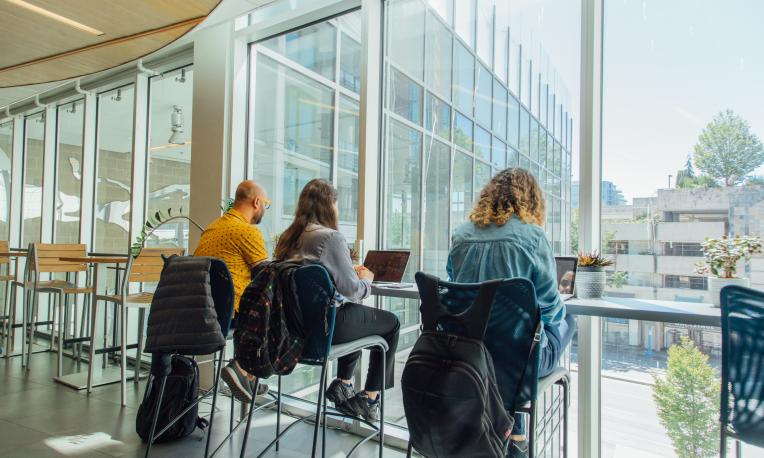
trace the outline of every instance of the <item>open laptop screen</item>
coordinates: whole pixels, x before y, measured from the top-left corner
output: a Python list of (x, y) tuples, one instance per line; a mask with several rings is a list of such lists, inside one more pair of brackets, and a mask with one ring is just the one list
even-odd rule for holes
[(575, 277), (577, 264), (577, 257), (555, 257), (556, 262), (558, 287), (560, 294), (573, 294), (574, 292)]
[(410, 251), (393, 251), (371, 250), (367, 252), (364, 262), (364, 266), (373, 272), (375, 282), (383, 282), (400, 283), (403, 277), (410, 255)]

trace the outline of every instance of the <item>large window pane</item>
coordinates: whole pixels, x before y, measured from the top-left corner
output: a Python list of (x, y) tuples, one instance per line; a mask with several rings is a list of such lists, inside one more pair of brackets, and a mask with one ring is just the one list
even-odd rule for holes
[(487, 164), (480, 161), (475, 161), (474, 186), (474, 192), (476, 200), (479, 197), (480, 193), (485, 185), (489, 182), (492, 175), (491, 166)]
[(406, 249), (411, 251), (411, 257), (407, 268), (406, 279), (412, 282), (414, 274), (419, 267), (419, 232), (421, 215), (419, 202), (421, 189), (420, 170), (420, 162), (422, 143), (422, 135), (418, 132), (392, 120), (388, 137), (388, 184), (385, 192), (386, 198), (386, 247), (390, 249)]
[(515, 148), (519, 148), (520, 117), (520, 108), (519, 103), (514, 96), (510, 95), (508, 98), (508, 112), (507, 139), (510, 145)]
[(417, 84), (397, 70), (391, 69), (392, 74), (391, 85), (391, 95), (392, 99), (391, 104), (395, 113), (418, 125), (422, 125), (423, 91), (422, 87)]
[(461, 43), (457, 43), (455, 47), (454, 64), (453, 98), (455, 107), (465, 113), (472, 114), (474, 101), (475, 65), (474, 57), (467, 48), (464, 47)]
[(133, 86), (127, 86), (120, 89), (98, 95), (98, 131), (97, 135), (98, 149), (97, 153), (94, 242), (93, 247), (95, 251), (110, 253), (123, 253), (127, 251), (129, 242), (131, 182), (131, 174), (133, 150), (133, 114), (134, 90)]
[(493, 47), (494, 43), (493, 39), (494, 23), (493, 25), (494, 7), (494, 0), (477, 0), (477, 42), (476, 47), (477, 53), (481, 60), (491, 66), (493, 62)]
[(433, 273), (444, 278), (449, 246), (449, 181), (450, 149), (447, 145), (428, 136), (426, 140), (424, 160), (425, 173), (424, 194), (424, 233), (428, 235), (423, 240), (424, 248), (423, 267), (424, 271)]
[(13, 122), (9, 122), (4, 124), (0, 124), (0, 238), (7, 241), (10, 235), (9, 230), (10, 201), (11, 181), (11, 170), (13, 142)]
[(42, 191), (45, 124), (44, 112), (36, 115), (27, 117), (24, 122), (24, 179), (22, 209), (23, 213), (22, 247), (26, 247), (30, 243), (40, 241), (41, 231)]
[[(192, 153), (192, 127), (193, 71), (189, 68), (150, 78), (149, 120), (149, 146), (147, 162), (148, 171), (147, 182), (147, 215), (153, 215), (156, 211), (181, 210), (187, 213), (190, 201), (190, 168)], [(161, 226), (154, 234), (150, 243), (171, 246), (188, 247), (188, 225), (184, 220)]]
[(472, 203), (473, 159), (469, 156), (457, 151), (454, 158), (451, 198), (451, 231), (467, 220), (466, 219), (471, 207)]
[(494, 80), (493, 95), (493, 130), (496, 135), (503, 139), (506, 138), (507, 128), (507, 91), (498, 80)]
[(475, 129), (475, 135), (474, 152), (476, 157), (489, 161), (491, 160), (491, 135), (485, 130), (481, 128), (476, 126)]
[(335, 81), (336, 51), (336, 30), (334, 26), (326, 21), (288, 34), (275, 37), (268, 40), (263, 45), (276, 51), (298, 64), (321, 75), (326, 78)]
[(494, 71), (501, 81), (508, 85), (509, 33), (510, 7), (510, 2), (500, 1), (495, 4), (496, 11), (495, 14), (495, 34), (494, 67)]
[(531, 118), (530, 149), (530, 156), (532, 160), (537, 161), (539, 160), (539, 152), (538, 148), (539, 144), (539, 127), (538, 123), (535, 118)]
[(506, 144), (505, 144), (496, 138), (494, 138), (492, 148), (492, 164), (499, 170), (505, 169), (506, 164)]
[(477, 70), (477, 82), (475, 102), (475, 117), (476, 121), (487, 128), (491, 128), (493, 77), (489, 70), (482, 65), (478, 65)]
[(452, 47), (453, 41), (452, 34), (436, 15), (432, 13), (428, 13), (427, 20), (427, 53), (428, 59), (426, 69), (426, 74), (425, 81), (436, 94), (446, 100), (451, 100), (452, 62)]
[(387, 3), (388, 21), (395, 26), (396, 33), (392, 34), (388, 37), (390, 60), (418, 80), (423, 80), (424, 60), (424, 51), (425, 9), (421, 0), (389, 0)]
[(468, 118), (457, 112), (455, 115), (454, 136), (454, 143), (472, 153), (473, 147), (473, 123)]
[(339, 120), (339, 131), (338, 146), (339, 150), (338, 163), (338, 201), (339, 215), (341, 223), (356, 224), (358, 204), (358, 185), (360, 130), (359, 103), (346, 97), (341, 97)]
[(333, 146), (334, 93), (330, 88), (259, 53), (256, 58), (256, 75), (253, 114), (250, 125), (253, 133), (253, 179), (265, 187), (273, 203), (260, 226), (266, 238), (271, 244), (292, 220), (299, 193), (307, 182), (315, 178), (330, 178)]
[(361, 53), (359, 41), (353, 38), (347, 33), (343, 31), (341, 38), (340, 82), (342, 86), (356, 93), (360, 93), (361, 87)]
[(432, 7), (448, 26), (451, 26), (453, 23), (453, 0), (427, 0), (428, 4)]
[(528, 112), (525, 108), (521, 108), (520, 113), (520, 117), (519, 148), (521, 153), (527, 156), (531, 155), (530, 154), (530, 116)]
[(57, 111), (58, 123), (56, 165), (56, 188), (54, 205), (55, 217), (54, 243), (79, 243), (80, 237), (80, 213), (81, 209), (83, 136), (84, 124), (84, 103), (81, 99), (58, 107)]
[(431, 94), (428, 93), (427, 98), (427, 117), (425, 129), (432, 134), (436, 134), (446, 141), (450, 141), (451, 125), (451, 110), (449, 105)]
[(460, 38), (466, 43), (468, 47), (473, 48), (475, 41), (475, 29), (476, 19), (475, 15), (476, 5), (476, 0), (455, 0), (455, 29)]

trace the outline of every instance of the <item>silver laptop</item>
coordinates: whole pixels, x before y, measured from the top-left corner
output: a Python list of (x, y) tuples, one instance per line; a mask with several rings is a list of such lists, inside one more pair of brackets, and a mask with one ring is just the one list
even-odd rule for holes
[(556, 265), (558, 290), (563, 301), (568, 300), (574, 296), (575, 279), (577, 263), (577, 257), (555, 257)]

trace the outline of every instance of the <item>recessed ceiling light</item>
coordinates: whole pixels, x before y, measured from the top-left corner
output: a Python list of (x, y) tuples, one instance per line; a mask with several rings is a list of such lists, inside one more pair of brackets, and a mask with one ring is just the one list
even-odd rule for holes
[(45, 9), (22, 0), (5, 0), (11, 3), (31, 11), (62, 23), (82, 31), (98, 36), (104, 35), (104, 32), (93, 28)]

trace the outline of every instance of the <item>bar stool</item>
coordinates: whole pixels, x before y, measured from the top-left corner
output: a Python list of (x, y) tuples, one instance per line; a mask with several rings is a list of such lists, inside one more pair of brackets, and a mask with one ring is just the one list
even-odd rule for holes
[[(41, 274), (88, 272), (88, 268), (86, 263), (64, 261), (59, 258), (72, 256), (77, 257), (86, 256), (86, 246), (82, 244), (50, 244), (34, 243), (30, 244), (24, 282), (24, 309), (23, 326), (28, 338), (28, 345), (26, 349), (26, 367), (28, 371), (31, 357), (35, 333), (38, 322), (39, 302), (39, 294), (44, 293), (53, 294), (53, 302), (49, 319), (52, 323), (54, 333), (57, 328), (57, 337), (51, 336), (51, 350), (54, 340), (57, 340), (57, 377), (61, 377), (63, 362), (63, 350), (65, 343), (65, 330), (69, 329), (69, 324), (63, 316), (68, 315), (69, 305), (66, 300), (68, 296), (81, 294), (88, 295), (94, 293), (87, 274), (86, 286), (78, 286), (76, 282), (71, 282), (67, 280), (41, 280)], [(24, 353), (26, 339), (22, 339), (22, 353)]]
[[(18, 264), (18, 258), (16, 258), (13, 272), (11, 272), (11, 263), (9, 257), (0, 257), (0, 269), (5, 266), (5, 273), (0, 274), (0, 283), (5, 283), (5, 299), (0, 316), (0, 321), (2, 321), (2, 326), (0, 330), (6, 339), (6, 345), (5, 352), (11, 351), (12, 343), (13, 326), (15, 323), (15, 311), (17, 278)], [(0, 252), (5, 253), (9, 253), (9, 246), (8, 241), (0, 241)]]
[[(117, 304), (119, 310), (120, 336), (120, 367), (121, 401), (122, 405), (126, 406), (126, 353), (128, 349), (137, 348), (134, 370), (134, 382), (139, 383), (140, 370), (143, 348), (145, 313), (150, 306), (154, 293), (143, 291), (135, 293), (130, 293), (130, 284), (154, 283), (159, 281), (164, 264), (163, 256), (183, 255), (186, 249), (174, 247), (142, 248), (137, 257), (129, 256), (123, 277), (119, 283), (119, 290), (117, 295), (101, 295), (97, 294), (91, 314), (90, 353), (88, 373), (87, 392), (92, 393), (94, 360), (96, 352), (95, 334), (97, 303), (101, 301)], [(136, 344), (127, 345), (127, 311), (131, 307), (139, 310), (138, 340)], [(101, 351), (112, 351), (117, 349), (101, 349)]]

